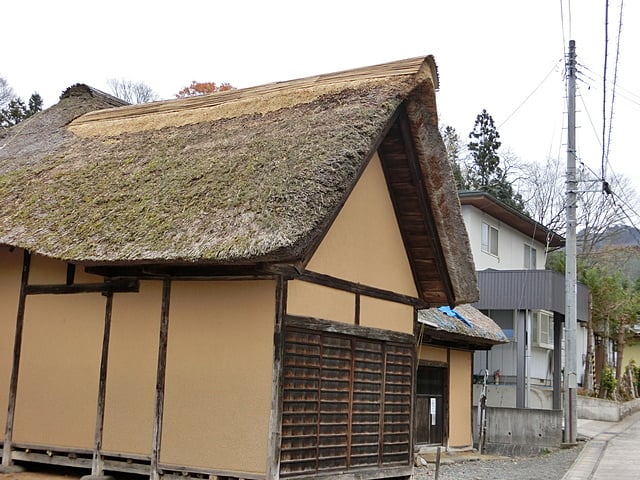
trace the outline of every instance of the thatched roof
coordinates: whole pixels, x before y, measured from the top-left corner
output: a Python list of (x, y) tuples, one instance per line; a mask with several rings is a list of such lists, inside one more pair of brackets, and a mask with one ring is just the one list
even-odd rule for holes
[(471, 305), (464, 304), (457, 306), (453, 309), (443, 308), (431, 308), (418, 311), (418, 322), (426, 327), (426, 331), (422, 334), (424, 340), (425, 335), (430, 343), (441, 341), (447, 343), (463, 343), (477, 349), (491, 348), (495, 344), (508, 343), (508, 339), (500, 327), (490, 318)]
[(298, 263), (308, 258), (348, 196), (368, 162), (400, 117), (408, 123), (424, 183), (419, 189), (434, 187), (420, 202), (431, 201), (434, 247), (429, 254), (445, 258), (437, 273), (450, 301), (460, 297), (472, 302), (477, 293), (471, 257), (435, 115), (436, 68), (431, 56), (327, 75), (204, 96), (132, 106), (115, 106), (113, 98), (82, 85), (70, 88), (55, 106), (0, 134), (0, 242), (56, 258), (86, 264), (217, 264)]

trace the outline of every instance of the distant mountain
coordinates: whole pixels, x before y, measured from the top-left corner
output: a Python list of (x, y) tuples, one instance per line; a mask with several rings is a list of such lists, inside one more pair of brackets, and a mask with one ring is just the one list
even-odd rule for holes
[[(640, 229), (626, 225), (613, 225), (603, 231), (599, 231), (586, 236), (588, 242), (595, 242), (595, 248), (617, 247), (636, 246), (640, 246)], [(577, 242), (579, 247), (585, 236), (585, 229), (577, 233)]]
[(636, 246), (640, 246), (640, 231), (638, 228), (625, 225), (614, 225), (606, 230), (606, 232), (601, 241), (597, 245), (598, 248), (603, 247), (613, 247)]
[[(640, 278), (640, 229), (625, 225), (613, 225), (600, 235), (595, 248), (590, 255), (597, 256), (597, 263), (601, 265), (606, 266), (613, 271), (619, 271), (629, 278), (633, 280)], [(580, 232), (577, 236), (578, 246), (584, 236), (584, 232)]]
[(630, 279), (634, 281), (640, 277), (640, 246), (635, 245), (633, 246), (611, 246), (603, 247), (594, 254), (598, 256), (598, 264), (608, 266), (610, 271), (618, 271)]

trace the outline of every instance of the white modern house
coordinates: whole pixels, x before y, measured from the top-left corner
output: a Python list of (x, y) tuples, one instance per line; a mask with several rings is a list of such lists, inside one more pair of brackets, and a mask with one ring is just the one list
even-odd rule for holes
[[(476, 307), (495, 321), (510, 339), (510, 343), (494, 346), (491, 350), (474, 353), (474, 373), (477, 383), (481, 383), (484, 373), (488, 371), (487, 406), (503, 407), (561, 409), (561, 387), (563, 358), (564, 278), (562, 274), (544, 269), (547, 253), (562, 247), (565, 241), (562, 237), (485, 192), (477, 191), (463, 191), (458, 193), (478, 276), (480, 299)], [(583, 384), (587, 346), (588, 290), (584, 285), (578, 284), (577, 312), (578, 324), (577, 333), (578, 383)], [(473, 403), (477, 402), (480, 385), (476, 385)]]

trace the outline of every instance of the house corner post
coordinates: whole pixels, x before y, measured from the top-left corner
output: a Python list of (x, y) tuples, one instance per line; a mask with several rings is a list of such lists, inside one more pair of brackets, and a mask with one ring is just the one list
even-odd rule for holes
[(13, 464), (12, 455), (12, 447), (13, 431), (17, 394), (19, 370), (20, 365), (24, 319), (26, 300), (26, 293), (30, 269), (31, 259), (31, 254), (26, 250), (24, 250), (20, 289), (18, 306), (16, 318), (16, 324), (14, 340), (14, 351), (12, 365), (5, 432), (2, 454), (2, 464), (0, 467), (0, 473), (8, 473), (13, 470), (20, 470)]
[(280, 476), (280, 457), (282, 437), (282, 406), (283, 388), (282, 384), (283, 366), (284, 336), (284, 319), (286, 312), (288, 280), (280, 274), (277, 278), (275, 306), (274, 337), (273, 371), (272, 378), (272, 393), (271, 408), (269, 424), (269, 439), (267, 457), (267, 463), (266, 480), (279, 480)]
[(171, 289), (171, 279), (166, 277), (163, 281), (161, 317), (158, 352), (155, 404), (155, 409), (153, 425), (152, 444), (152, 448), (150, 466), (150, 480), (159, 480), (161, 476), (161, 472), (159, 467), (161, 447), (165, 387), (169, 321), (169, 313)]

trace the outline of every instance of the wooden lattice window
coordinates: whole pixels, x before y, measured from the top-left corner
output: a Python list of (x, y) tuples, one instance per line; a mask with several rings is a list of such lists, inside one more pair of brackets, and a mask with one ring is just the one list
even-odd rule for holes
[(305, 473), (373, 467), (410, 465), (411, 398), (413, 363), (413, 347), (356, 337), (295, 329), (288, 329), (285, 334), (282, 423), (281, 474), (287, 476)]

